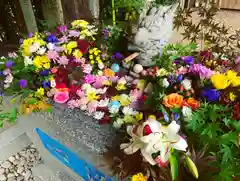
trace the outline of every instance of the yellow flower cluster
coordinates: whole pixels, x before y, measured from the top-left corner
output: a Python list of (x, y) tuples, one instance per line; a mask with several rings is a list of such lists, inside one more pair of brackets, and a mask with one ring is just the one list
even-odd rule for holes
[(101, 57), (101, 50), (98, 49), (98, 48), (94, 48), (89, 50), (89, 56), (90, 62), (93, 66), (95, 63), (96, 61), (99, 66), (99, 64), (103, 64)]
[(44, 95), (44, 88), (40, 87), (40, 89), (39, 87), (35, 93), (35, 96), (39, 98), (43, 97)]
[(97, 32), (96, 28), (95, 30), (93, 26), (90, 26), (88, 22), (83, 20), (76, 20), (71, 23), (72, 27), (76, 29), (81, 28), (81, 32), (80, 33), (81, 37), (80, 38), (90, 37), (94, 40), (95, 38), (92, 36), (98, 33), (95, 32)]
[(32, 38), (25, 39), (23, 42), (22, 47), (22, 52), (23, 56), (29, 56), (33, 53), (31, 53), (29, 48), (34, 44), (39, 44), (39, 46), (42, 46), (46, 44), (46, 42), (40, 38), (40, 34), (36, 33)]
[(50, 69), (50, 61), (46, 55), (42, 56), (36, 56), (33, 61), (33, 63), (37, 69), (43, 69), (41, 68), (46, 69)]
[(67, 44), (63, 45), (64, 50), (65, 48), (65, 53), (70, 54), (72, 53), (73, 49), (77, 47), (78, 45), (76, 41), (71, 41)]
[(229, 86), (231, 85), (231, 86), (235, 87), (240, 86), (240, 76), (237, 75), (237, 73), (231, 70), (230, 70), (225, 73), (220, 74), (220, 73), (215, 74), (211, 77), (211, 81), (217, 90), (218, 89), (225, 89)]
[(88, 89), (87, 90), (87, 97), (89, 101), (96, 100), (97, 100), (101, 97), (97, 96), (97, 92), (95, 88), (90, 88)]
[(147, 177), (146, 177), (141, 173), (139, 173), (135, 175), (134, 174), (131, 180), (134, 181), (147, 181)]

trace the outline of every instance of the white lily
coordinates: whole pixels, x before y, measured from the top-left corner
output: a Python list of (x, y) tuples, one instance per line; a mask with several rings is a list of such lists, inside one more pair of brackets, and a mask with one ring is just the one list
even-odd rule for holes
[[(128, 133), (132, 138), (130, 139), (131, 143), (125, 143), (120, 146), (124, 151), (127, 154), (132, 154), (139, 150), (140, 150), (143, 156), (151, 165), (155, 165), (156, 161), (153, 159), (152, 154), (160, 151), (160, 160), (158, 161), (162, 162), (158, 165), (165, 165), (168, 161), (170, 154), (170, 150), (173, 148), (177, 150), (186, 151), (187, 146), (188, 147), (187, 143), (178, 133), (180, 129), (180, 127), (174, 120), (170, 125), (166, 126), (162, 126), (158, 121), (151, 119), (149, 119), (143, 124), (139, 126), (129, 126), (127, 129)], [(150, 127), (151, 131), (151, 133), (145, 136), (144, 135), (144, 130), (145, 126), (146, 126)]]

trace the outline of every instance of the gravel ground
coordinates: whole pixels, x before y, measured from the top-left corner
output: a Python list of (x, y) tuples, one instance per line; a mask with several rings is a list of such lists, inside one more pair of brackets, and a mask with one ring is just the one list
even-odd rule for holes
[(34, 181), (33, 175), (32, 174), (31, 169), (38, 164), (42, 163), (42, 160), (36, 148), (32, 145), (30, 147), (26, 148), (15, 155), (11, 156), (8, 160), (2, 161), (0, 161), (0, 181)]

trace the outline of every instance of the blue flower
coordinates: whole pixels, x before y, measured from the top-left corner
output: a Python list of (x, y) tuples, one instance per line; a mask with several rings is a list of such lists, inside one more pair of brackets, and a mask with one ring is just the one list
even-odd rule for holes
[(179, 76), (178, 74), (177, 81), (177, 82), (181, 82), (183, 79), (183, 75), (181, 73)]
[(50, 72), (51, 71), (47, 69), (45, 70), (40, 71), (39, 75), (40, 74), (42, 76), (48, 76)]
[(44, 88), (49, 88), (51, 85), (50, 81), (46, 81), (42, 82), (43, 89)]
[(113, 65), (112, 63), (111, 70), (116, 73), (119, 72), (120, 68), (118, 64), (116, 63), (114, 63)]
[(50, 35), (47, 37), (47, 41), (53, 43), (57, 43), (58, 41), (57, 37), (54, 35)]
[(118, 101), (112, 101), (108, 104), (109, 112), (113, 114), (114, 114), (118, 113), (119, 109), (121, 106), (120, 102)]
[(165, 122), (169, 123), (167, 122), (169, 122), (169, 117), (167, 113), (164, 113), (164, 118)]
[(178, 113), (174, 113), (174, 119), (175, 121), (179, 120), (180, 116), (180, 114)]
[(221, 93), (215, 89), (208, 89), (210, 88), (203, 90), (201, 94), (201, 97), (208, 100), (210, 102), (214, 102), (218, 101), (221, 95)]
[(192, 56), (184, 56), (180, 58), (185, 62), (183, 63), (190, 65), (194, 64), (194, 57)]
[(19, 80), (18, 84), (19, 83), (20, 88), (26, 88), (27, 86), (27, 80), (23, 79)]

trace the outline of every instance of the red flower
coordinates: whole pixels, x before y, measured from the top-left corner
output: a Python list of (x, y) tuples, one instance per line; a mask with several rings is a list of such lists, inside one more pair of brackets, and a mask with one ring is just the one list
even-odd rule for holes
[(77, 43), (78, 43), (78, 47), (83, 54), (87, 53), (88, 47), (89, 49), (90, 43), (86, 40), (78, 40)]
[(200, 106), (200, 102), (197, 100), (193, 98), (188, 98), (186, 101), (185, 99), (183, 105), (189, 107), (190, 107), (194, 110), (198, 109)]
[(111, 121), (110, 117), (106, 115), (103, 116), (105, 117), (101, 120), (99, 120), (99, 124), (109, 124)]
[(106, 107), (97, 107), (97, 111), (101, 111), (106, 113), (110, 110)]
[(233, 113), (233, 117), (231, 117), (235, 120), (240, 120), (240, 104), (238, 101), (238, 103), (234, 105)]

